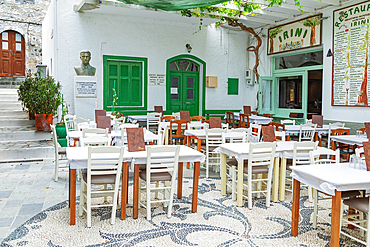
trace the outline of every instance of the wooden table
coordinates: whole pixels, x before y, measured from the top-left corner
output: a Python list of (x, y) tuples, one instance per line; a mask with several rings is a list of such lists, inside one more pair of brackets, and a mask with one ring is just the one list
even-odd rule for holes
[(298, 166), (292, 167), (293, 187), (293, 196), (291, 233), (294, 237), (298, 235), (299, 212), (300, 194), (300, 183), (302, 182), (314, 188), (319, 191), (323, 192), (332, 196), (331, 234), (330, 243), (331, 247), (339, 247), (340, 231), (341, 197), (342, 191), (357, 190), (363, 190), (370, 189), (370, 172), (363, 170), (359, 170), (349, 167), (348, 163), (340, 163), (338, 164), (326, 164), (310, 166)]
[[(138, 210), (139, 164), (146, 164), (147, 155), (147, 151), (131, 152), (125, 151), (123, 160), (124, 160), (122, 171), (123, 172), (122, 185), (121, 208), (121, 219), (126, 219), (126, 210), (128, 187), (128, 162), (134, 162), (134, 202), (133, 200), (134, 213), (133, 218), (138, 218)], [(82, 169), (87, 168), (88, 151), (88, 147), (67, 147), (67, 157), (69, 164), (69, 194), (70, 216), (70, 224), (75, 225), (76, 195), (76, 169)], [(198, 186), (200, 171), (200, 162), (204, 161), (205, 157), (203, 154), (186, 146), (181, 146), (180, 150), (179, 159), (178, 186), (178, 198), (182, 198), (182, 166), (183, 162), (195, 162), (194, 171), (193, 184), (192, 213), (197, 211)]]

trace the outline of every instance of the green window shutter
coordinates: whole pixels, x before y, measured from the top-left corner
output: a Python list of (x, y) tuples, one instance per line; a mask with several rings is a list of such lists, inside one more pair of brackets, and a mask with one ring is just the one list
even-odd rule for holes
[(239, 79), (237, 78), (228, 78), (228, 95), (238, 95), (238, 85)]

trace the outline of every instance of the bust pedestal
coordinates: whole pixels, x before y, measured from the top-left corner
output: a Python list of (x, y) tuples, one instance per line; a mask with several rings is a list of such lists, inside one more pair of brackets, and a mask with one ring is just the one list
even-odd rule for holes
[(74, 76), (74, 88), (75, 110), (76, 117), (80, 117), (94, 121), (95, 117), (94, 115), (97, 108), (97, 76)]

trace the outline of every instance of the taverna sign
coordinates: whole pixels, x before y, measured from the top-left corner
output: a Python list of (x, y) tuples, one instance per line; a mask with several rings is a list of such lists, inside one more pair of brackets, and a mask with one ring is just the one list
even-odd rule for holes
[(285, 24), (268, 29), (268, 49), (267, 53), (268, 55), (295, 50), (301, 49), (308, 48), (321, 45), (321, 23), (322, 13), (317, 15), (311, 16), (303, 19)]

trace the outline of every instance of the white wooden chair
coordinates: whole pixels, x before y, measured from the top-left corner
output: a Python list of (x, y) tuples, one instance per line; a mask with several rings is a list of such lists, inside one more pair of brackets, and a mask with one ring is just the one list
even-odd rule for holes
[(82, 132), (82, 136), (80, 142), (81, 142), (81, 146), (109, 146), (110, 144), (110, 139), (108, 135), (108, 129), (101, 129), (95, 128), (93, 129), (83, 129)]
[[(317, 149), (318, 143), (318, 142), (306, 141), (304, 142), (294, 142), (293, 155), (292, 162), (292, 166), (301, 165), (310, 165), (311, 163), (309, 152)], [(312, 188), (308, 187), (308, 190), (309, 202), (312, 202), (313, 200), (312, 192)], [(289, 176), (286, 177), (286, 182), (288, 182), (292, 184), (292, 178)], [(286, 188), (287, 191), (293, 192), (293, 188)], [(290, 167), (287, 167), (287, 171), (290, 175), (291, 171)], [(307, 186), (301, 183), (301, 187), (307, 187)]]
[(214, 171), (219, 171), (221, 162), (221, 157), (219, 153), (213, 151), (218, 147), (218, 146), (222, 144), (222, 133), (226, 133), (227, 129), (214, 128), (212, 129), (206, 129), (206, 145), (205, 149), (206, 157), (206, 162), (205, 166), (206, 170), (206, 178), (210, 177), (209, 176), (209, 166), (212, 166)]
[(317, 124), (308, 123), (306, 124), (301, 124), (300, 127), (299, 138), (299, 142), (306, 141), (311, 141), (311, 143), (314, 139), (315, 134), (316, 130)]
[(66, 149), (65, 147), (61, 147), (59, 143), (57, 141), (57, 136), (56, 132), (55, 127), (54, 125), (51, 125), (53, 143), (54, 145), (54, 157), (55, 166), (54, 179), (56, 183), (58, 180), (58, 172), (60, 168), (68, 168), (68, 161), (66, 157)]
[(71, 141), (68, 136), (68, 135), (70, 131), (74, 131), (75, 130), (74, 121), (74, 119), (77, 117), (74, 115), (66, 115), (64, 116), (64, 120), (67, 136), (67, 147), (71, 146), (70, 145), (70, 141)]
[(157, 131), (160, 120), (160, 117), (163, 115), (160, 113), (155, 112), (151, 113), (147, 113), (147, 129), (149, 130), (153, 130)]
[(295, 125), (295, 120), (293, 119), (287, 119), (279, 121), (282, 123), (280, 124), (289, 125)]
[(158, 125), (158, 136), (157, 145), (164, 145), (165, 143), (166, 137), (168, 141), (168, 138), (167, 123), (165, 122), (160, 122)]
[(74, 121), (74, 128), (75, 130), (79, 130), (78, 128), (78, 124), (82, 123), (86, 123), (88, 124), (91, 122), (89, 121), (91, 120), (82, 118), (78, 117), (80, 118), (76, 118), (72, 121)]
[[(117, 201), (119, 189), (120, 178), (122, 167), (123, 156), (125, 147), (110, 147), (88, 147), (88, 165), (87, 172), (82, 176), (81, 183), (81, 189), (79, 211), (79, 215), (82, 216), (84, 210), (87, 214), (87, 227), (91, 227), (91, 208), (112, 206), (111, 224), (114, 224), (116, 215)], [(92, 205), (91, 200), (94, 197), (105, 197), (108, 195), (112, 196), (112, 203), (108, 204), (102, 204)], [(96, 188), (92, 187), (92, 185), (104, 185), (104, 189)], [(94, 159), (97, 155), (100, 159)], [(109, 189), (107, 185), (111, 185)]]
[(280, 139), (276, 141), (286, 141), (286, 136), (285, 131), (275, 131), (275, 137), (277, 137), (277, 139)]
[(261, 136), (261, 125), (256, 124), (252, 124), (251, 122), (250, 126), (251, 130), (251, 137), (250, 142), (255, 143), (256, 143), (260, 142)]
[[(147, 220), (151, 220), (151, 204), (154, 202), (163, 202), (168, 203), (167, 216), (169, 218), (171, 217), (174, 191), (176, 187), (176, 180), (178, 169), (178, 163), (180, 146), (155, 146), (147, 147), (147, 162), (145, 170), (140, 171), (139, 176), (139, 197), (141, 200), (141, 194), (144, 194), (146, 199), (146, 203), (140, 200), (139, 205), (145, 207), (147, 210)], [(152, 200), (151, 192), (161, 192), (164, 199)], [(142, 187), (144, 183), (145, 187)]]
[[(247, 141), (247, 133), (248, 131), (250, 135), (250, 128), (240, 128), (236, 129), (232, 129), (228, 132), (223, 132), (222, 135), (222, 143), (246, 143)], [(227, 186), (231, 189), (232, 193), (232, 200), (236, 200), (236, 192), (235, 194), (236, 188), (236, 172), (237, 160), (233, 157), (229, 157), (226, 161), (226, 166), (228, 170), (226, 174), (229, 180), (230, 178), (231, 180), (231, 187), (228, 183)]]
[[(236, 171), (239, 172), (243, 172), (244, 177), (246, 177), (247, 181), (241, 185), (239, 184), (237, 178), (236, 181), (237, 187), (242, 186), (247, 188), (247, 197), (243, 193), (243, 197), (247, 199), (248, 203), (248, 208), (252, 210), (252, 198), (253, 194), (264, 194), (266, 197), (266, 207), (270, 206), (271, 189), (272, 175), (275, 156), (276, 142), (263, 142), (259, 143), (250, 143), (249, 154), (247, 165), (244, 164), (243, 171)], [(260, 174), (267, 174), (267, 177), (255, 176)], [(261, 182), (265, 184), (265, 188), (259, 185)], [(233, 193), (237, 194), (237, 190)]]

